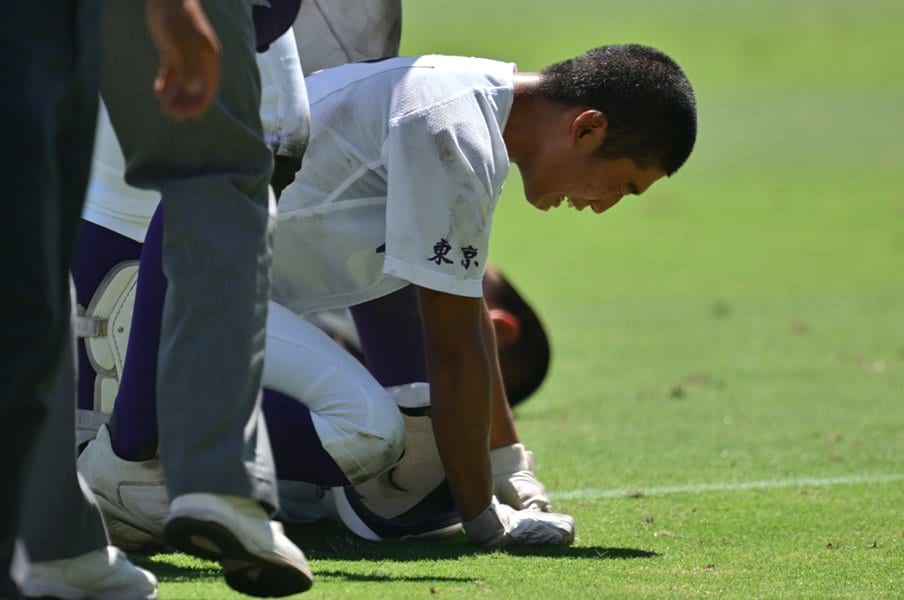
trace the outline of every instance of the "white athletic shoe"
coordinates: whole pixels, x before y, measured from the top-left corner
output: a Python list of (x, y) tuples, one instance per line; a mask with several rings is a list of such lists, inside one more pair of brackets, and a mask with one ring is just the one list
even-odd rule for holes
[(79, 457), (77, 464), (79, 472), (93, 493), (103, 516), (111, 542), (127, 551), (146, 551), (163, 548), (162, 531), (164, 522), (169, 510), (169, 503), (159, 460), (137, 462), (120, 459), (113, 451), (108, 425), (101, 425), (94, 440), (89, 443)]
[(97, 600), (154, 600), (158, 598), (157, 580), (153, 574), (132, 564), (121, 550), (112, 545), (102, 549), (89, 552), (73, 558), (30, 563), (23, 567), (23, 577), (17, 581), (22, 595), (27, 598), (90, 599)]
[(249, 498), (201, 493), (191, 493), (174, 497), (164, 528), (164, 537), (170, 545), (183, 552), (220, 562), (228, 585), (238, 591), (249, 595), (265, 597), (290, 595), (308, 590), (313, 585), (313, 577), (303, 553), (285, 534), (281, 524), (270, 519), (257, 501)]

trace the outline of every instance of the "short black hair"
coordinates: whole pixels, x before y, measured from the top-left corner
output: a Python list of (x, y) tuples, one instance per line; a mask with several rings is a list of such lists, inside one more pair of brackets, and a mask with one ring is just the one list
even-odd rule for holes
[(629, 158), (642, 168), (658, 166), (670, 175), (679, 169), (689, 157), (696, 139), (697, 117), (695, 94), (686, 75), (674, 60), (660, 50), (637, 44), (601, 46), (577, 57), (554, 64), (544, 69), (537, 93), (544, 97), (572, 105), (585, 105), (605, 113), (609, 122), (607, 137), (597, 154), (602, 158)]

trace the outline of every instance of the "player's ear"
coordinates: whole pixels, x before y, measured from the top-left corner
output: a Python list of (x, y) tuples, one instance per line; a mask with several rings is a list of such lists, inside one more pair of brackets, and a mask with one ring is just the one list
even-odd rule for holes
[(498, 348), (504, 348), (512, 345), (520, 339), (521, 333), (521, 326), (520, 321), (516, 316), (509, 312), (501, 309), (489, 309), (489, 315), (494, 327), (496, 338)]
[(588, 109), (577, 114), (572, 124), (573, 141), (578, 148), (594, 151), (602, 145), (606, 137), (608, 130), (608, 119), (605, 113), (594, 109)]

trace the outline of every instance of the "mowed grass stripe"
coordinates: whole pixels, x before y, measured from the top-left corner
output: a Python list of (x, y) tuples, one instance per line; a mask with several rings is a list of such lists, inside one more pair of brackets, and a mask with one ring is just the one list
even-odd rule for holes
[(588, 489), (567, 491), (549, 494), (554, 500), (582, 499), (597, 499), (640, 496), (644, 496), (731, 491), (740, 491), (754, 489), (773, 489), (795, 487), (824, 487), (857, 484), (879, 484), (904, 481), (904, 474), (866, 474), (841, 477), (825, 478), (807, 477), (771, 480), (692, 484), (644, 488)]

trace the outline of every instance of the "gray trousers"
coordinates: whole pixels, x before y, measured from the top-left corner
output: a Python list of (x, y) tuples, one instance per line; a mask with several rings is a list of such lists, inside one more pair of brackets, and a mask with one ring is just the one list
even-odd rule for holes
[(255, 46), (250, 0), (208, 0), (202, 4), (222, 44), (221, 86), (213, 105), (202, 118), (176, 123), (164, 116), (150, 89), (159, 61), (144, 22), (144, 0), (111, 0), (106, 3), (103, 26), (104, 64), (102, 94), (126, 160), (126, 181), (137, 187), (160, 190), (164, 207), (163, 267), (168, 283), (163, 315), (157, 388), (160, 458), (170, 498), (196, 491), (252, 497), (271, 508), (277, 507), (274, 466), (260, 406), (260, 393), (274, 220), (268, 202), (268, 184), (272, 169), (272, 154), (264, 142), (259, 114), (260, 82), (254, 58)]
[(67, 336), (67, 348), (61, 355), (52, 385), (46, 392), (50, 413), (37, 452), (33, 472), (26, 490), (25, 501), (19, 533), (26, 546), (30, 560), (35, 562), (72, 557), (107, 546), (108, 541), (98, 509), (87, 501), (77, 480), (75, 442), (75, 412), (73, 403), (75, 384), (74, 353), (71, 338)]
[(99, 62), (98, 28), (100, 3), (95, 0), (49, 0), (40, 4), (27, 2), (4, 3), (0, 23), (0, 74), (8, 84), (0, 98), (4, 150), (0, 170), (4, 186), (3, 208), (7, 226), (0, 240), (0, 483), (0, 594), (9, 592), (6, 568), (16, 533), (24, 539), (32, 560), (71, 557), (107, 545), (100, 514), (82, 495), (75, 472), (73, 358), (70, 331), (70, 307), (68, 271), (88, 177), (96, 111)]

